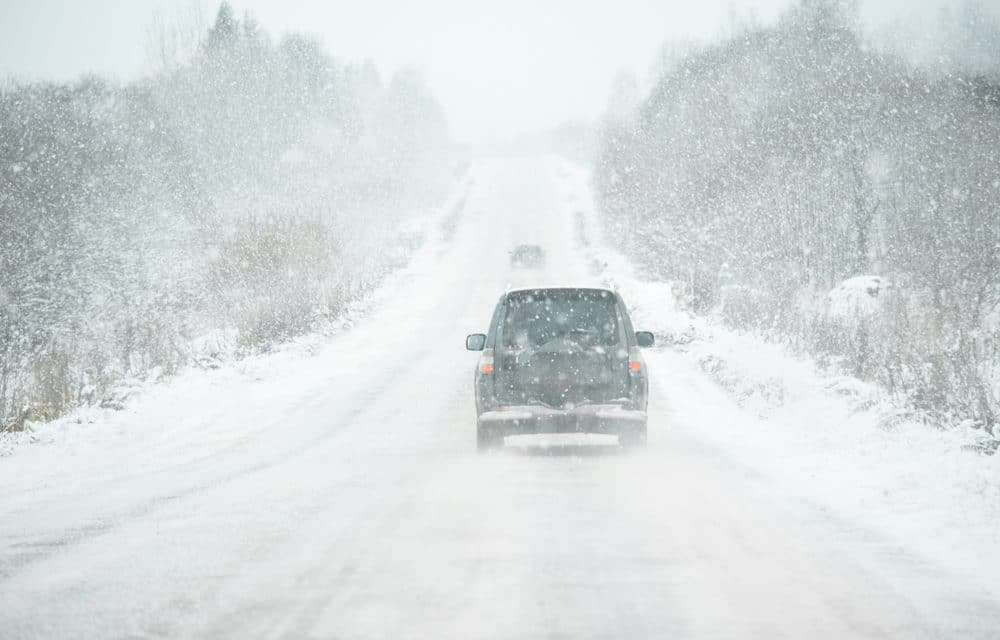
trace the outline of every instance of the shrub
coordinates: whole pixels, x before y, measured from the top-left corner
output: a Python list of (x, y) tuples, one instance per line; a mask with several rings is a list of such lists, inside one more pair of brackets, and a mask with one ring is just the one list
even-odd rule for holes
[(248, 349), (265, 349), (275, 343), (314, 328), (318, 320), (335, 315), (344, 302), (345, 288), (338, 261), (340, 249), (331, 229), (320, 220), (277, 219), (264, 221), (247, 217), (237, 225), (237, 231), (220, 244), (209, 272), (210, 291), (224, 318), (235, 323), (241, 344)]

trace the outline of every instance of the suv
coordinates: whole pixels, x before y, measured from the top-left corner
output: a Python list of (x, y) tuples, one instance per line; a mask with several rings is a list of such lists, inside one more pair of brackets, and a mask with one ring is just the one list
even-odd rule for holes
[(648, 385), (646, 366), (638, 348), (653, 346), (653, 333), (634, 331), (622, 299), (616, 292), (601, 288), (538, 288), (513, 290), (503, 295), (497, 304), (487, 334), (469, 334), (465, 348), (482, 352), (475, 373), (478, 447), (480, 451), (503, 447), (505, 435), (578, 432), (616, 434), (622, 447), (645, 446)]
[(514, 247), (510, 252), (510, 263), (512, 267), (518, 268), (537, 269), (545, 266), (545, 252), (541, 246), (532, 244), (525, 244)]

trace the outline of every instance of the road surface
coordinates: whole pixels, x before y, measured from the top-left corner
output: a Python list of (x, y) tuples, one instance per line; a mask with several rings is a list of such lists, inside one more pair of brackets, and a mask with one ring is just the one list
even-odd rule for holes
[[(307, 355), (297, 353), (258, 358), (230, 370), (191, 373), (141, 398), (105, 429), (85, 424), (63, 443), (26, 448), (0, 461), (0, 638), (182, 637), (187, 638), (900, 638), (993, 636), (986, 622), (935, 616), (919, 598), (836, 542), (837, 536), (783, 503), (768, 479), (725, 458), (674, 418), (671, 390), (652, 384), (649, 450), (625, 455), (602, 439), (520, 439), (498, 454), (476, 455), (471, 380), (476, 356), (463, 350), (465, 333), (484, 330), (495, 300), (508, 284), (591, 282), (587, 266), (576, 251), (572, 204), (561, 200), (555, 166), (544, 159), (508, 158), (476, 163), (464, 206), (437, 242), (391, 283), (366, 316)], [(521, 242), (540, 242), (549, 254), (545, 272), (511, 271), (506, 251)]]

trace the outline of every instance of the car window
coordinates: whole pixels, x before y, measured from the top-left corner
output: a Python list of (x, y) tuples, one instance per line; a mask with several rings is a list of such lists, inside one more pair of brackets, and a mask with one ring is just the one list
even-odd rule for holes
[(619, 321), (613, 297), (605, 291), (586, 292), (570, 291), (566, 292), (533, 292), (511, 297), (508, 301), (503, 327), (503, 347), (515, 349), (531, 349), (545, 346), (556, 341), (567, 342), (585, 348), (596, 346), (617, 346), (620, 341)]

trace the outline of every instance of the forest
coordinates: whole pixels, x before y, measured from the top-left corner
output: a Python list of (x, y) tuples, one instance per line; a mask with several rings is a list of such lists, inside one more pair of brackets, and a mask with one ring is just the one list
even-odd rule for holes
[(918, 419), (942, 428), (962, 423), (996, 434), (1000, 410), (1000, 24), (975, 1), (964, 2), (956, 19), (964, 50), (979, 52), (975, 65), (922, 65), (871, 40), (858, 26), (857, 3), (807, 0), (794, 5), (772, 26), (748, 26), (723, 42), (671, 55), (652, 91), (633, 108), (611, 110), (601, 126), (594, 182), (609, 234), (649, 277), (677, 283), (677, 296), (687, 308), (816, 358), (824, 367), (875, 382)]
[(47, 420), (81, 404), (114, 405), (124, 384), (170, 373), (188, 364), (212, 366), (217, 360), (265, 350), (285, 339), (321, 328), (388, 271), (405, 261), (421, 233), (414, 212), (427, 211), (453, 179), (442, 149), (447, 136), (443, 111), (418, 72), (404, 68), (384, 80), (373, 63), (339, 64), (313, 39), (292, 33), (274, 42), (250, 15), (239, 18), (225, 1), (189, 56), (176, 56), (176, 28), (161, 23), (152, 45), (163, 54), (155, 74), (126, 84), (88, 76), (71, 83), (8, 81), (0, 87), (0, 407), (0, 429), (20, 429), (27, 420)]

